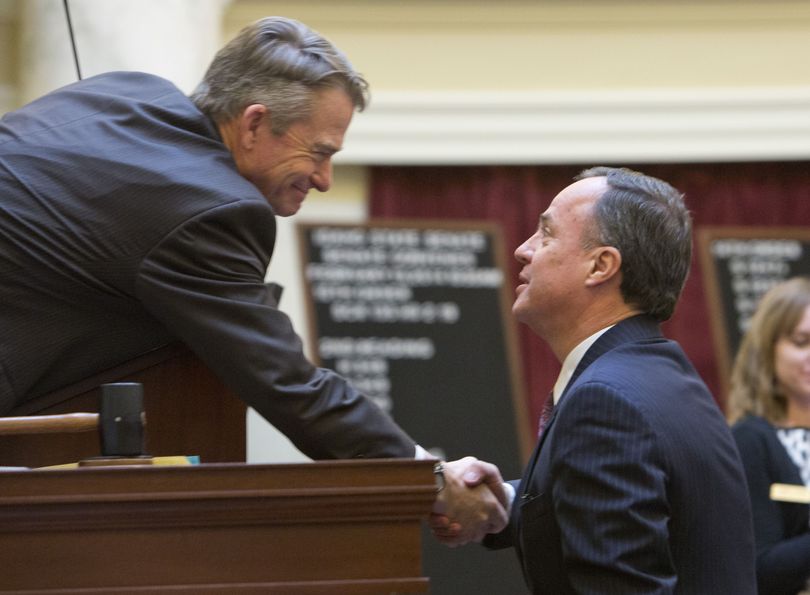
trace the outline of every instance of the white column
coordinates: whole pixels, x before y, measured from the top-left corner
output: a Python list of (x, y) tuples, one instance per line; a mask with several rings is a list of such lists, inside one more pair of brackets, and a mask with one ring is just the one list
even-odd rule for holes
[[(110, 70), (137, 70), (153, 73), (171, 80), (187, 94), (195, 87), (217, 49), (221, 46), (222, 14), (230, 0), (68, 0), (80, 67), (83, 79)], [(63, 0), (27, 0), (19, 3), (21, 28), (20, 75), (20, 102), (25, 103), (60, 86), (77, 80)]]

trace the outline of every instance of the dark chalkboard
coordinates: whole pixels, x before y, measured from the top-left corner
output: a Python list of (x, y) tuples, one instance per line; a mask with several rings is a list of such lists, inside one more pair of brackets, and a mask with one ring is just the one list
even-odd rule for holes
[[(312, 344), (317, 346), (319, 365), (337, 370), (380, 405), (423, 446), (442, 459), (453, 460), (469, 454), (496, 464), (506, 479), (518, 478), (532, 446), (511, 310), (515, 280), (505, 279), (505, 255), (499, 228), (489, 223), (385, 220), (361, 225), (310, 224), (298, 225)], [(523, 594), (523, 582), (512, 551), (488, 552), (476, 544), (450, 551), (426, 535), (424, 556), (434, 595), (461, 593)]]
[(777, 283), (797, 275), (810, 275), (810, 228), (780, 227), (708, 227), (698, 230), (699, 248), (711, 319), (719, 372), (727, 395), (732, 362), (761, 296)]

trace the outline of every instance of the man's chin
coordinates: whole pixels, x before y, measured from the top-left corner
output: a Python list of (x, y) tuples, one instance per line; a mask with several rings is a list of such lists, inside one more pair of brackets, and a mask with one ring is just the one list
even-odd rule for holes
[(288, 217), (296, 214), (300, 211), (301, 205), (295, 206), (287, 206), (284, 210), (280, 212), (276, 212), (277, 215), (283, 217)]
[(275, 216), (288, 217), (294, 215), (299, 212), (303, 204), (303, 201), (297, 201), (290, 200), (286, 201), (276, 201), (276, 205), (272, 201), (268, 201), (273, 209)]

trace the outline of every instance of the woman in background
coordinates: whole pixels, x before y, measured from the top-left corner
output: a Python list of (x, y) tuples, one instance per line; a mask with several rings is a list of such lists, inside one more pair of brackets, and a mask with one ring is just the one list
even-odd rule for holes
[(770, 488), (773, 483), (810, 485), (810, 279), (797, 277), (773, 287), (762, 299), (741, 344), (733, 367), (728, 411), (733, 433), (745, 468), (752, 505), (757, 554), (757, 576), (760, 595), (795, 595), (810, 587), (810, 505), (774, 501), (770, 497)]

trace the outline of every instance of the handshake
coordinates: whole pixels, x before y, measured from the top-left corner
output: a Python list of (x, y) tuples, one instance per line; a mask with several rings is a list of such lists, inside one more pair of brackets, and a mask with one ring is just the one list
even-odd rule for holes
[(466, 457), (455, 461), (442, 463), (440, 472), (443, 477), (439, 479), (439, 491), (429, 521), (430, 528), (438, 541), (450, 547), (454, 547), (472, 542), (480, 542), (487, 534), (501, 532), (508, 523), (512, 495), (506, 493), (510, 486), (505, 486), (499, 470), (495, 465), (478, 460), (473, 457)]

